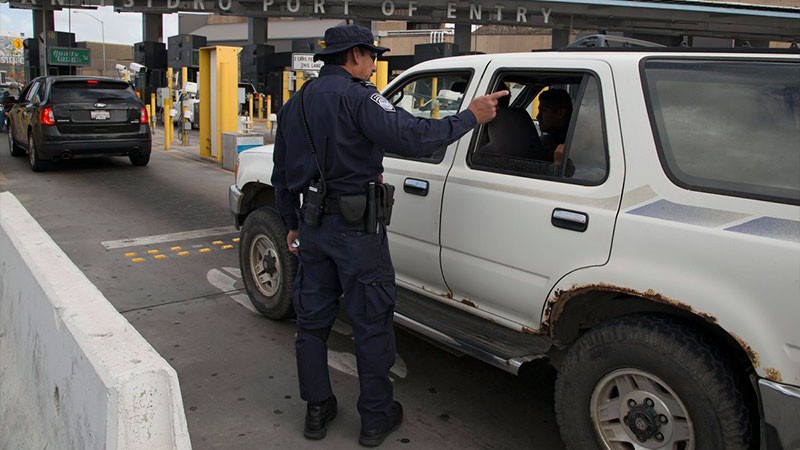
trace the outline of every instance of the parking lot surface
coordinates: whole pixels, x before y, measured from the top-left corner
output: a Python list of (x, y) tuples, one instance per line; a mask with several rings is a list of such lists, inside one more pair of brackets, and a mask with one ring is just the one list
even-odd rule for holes
[[(339, 413), (323, 442), (306, 441), (301, 435), (305, 406), (298, 394), (293, 344), (295, 325), (291, 322), (273, 322), (255, 313), (243, 289), (238, 261), (238, 233), (233, 229), (227, 202), (227, 190), (233, 179), (233, 174), (173, 147), (172, 152), (159, 151), (155, 137), (153, 154), (148, 167), (132, 167), (126, 158), (79, 159), (63, 162), (44, 173), (32, 173), (25, 158), (11, 158), (4, 135), (0, 142), (0, 191), (11, 191), (89, 279), (178, 372), (193, 447), (197, 449), (356, 448), (360, 422), (355, 407), (358, 394), (353, 339), (345, 321), (338, 322), (331, 336), (329, 358), (332, 380), (339, 402)], [(450, 449), (563, 449), (553, 414), (554, 371), (543, 362), (519, 378), (468, 357), (460, 357), (399, 329), (397, 333), (398, 362), (392, 371), (396, 398), (405, 405), (405, 423), (381, 448)]]

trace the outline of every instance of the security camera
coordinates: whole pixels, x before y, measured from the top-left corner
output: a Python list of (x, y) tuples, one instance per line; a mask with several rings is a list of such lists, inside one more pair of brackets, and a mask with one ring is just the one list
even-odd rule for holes
[(123, 71), (127, 70), (127, 67), (121, 64), (116, 64), (115, 68), (119, 71)]
[(142, 70), (146, 70), (146, 66), (136, 63), (130, 63), (130, 68), (132, 72), (137, 73), (141, 72)]

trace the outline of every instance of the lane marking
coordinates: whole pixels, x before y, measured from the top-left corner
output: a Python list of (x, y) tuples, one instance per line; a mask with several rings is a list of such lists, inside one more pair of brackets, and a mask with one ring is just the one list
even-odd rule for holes
[(213, 240), (212, 245), (222, 245), (223, 243), (223, 241), (222, 241), (216, 240), (218, 241), (214, 241)]
[(256, 314), (261, 315), (252, 304), (248, 295), (239, 293), (241, 294), (237, 294), (230, 296), (234, 301), (247, 309), (252, 312)]
[(201, 253), (204, 253), (211, 252), (211, 249), (207, 248), (202, 248), (198, 251)]
[(224, 245), (220, 248), (224, 250), (235, 248), (234, 247), (233, 245), (232, 245)]
[(183, 249), (179, 246), (174, 246), (176, 247), (171, 247), (170, 250), (173, 251), (178, 251)]
[(152, 255), (153, 254), (158, 254), (159, 252), (159, 250), (148, 250), (147, 253)]
[(177, 254), (180, 256), (185, 256), (190, 255), (190, 252), (186, 251), (182, 251)]
[(162, 254), (160, 254), (153, 257), (156, 259), (163, 259), (167, 258), (167, 256)]
[(157, 235), (126, 239), (107, 241), (101, 242), (101, 245), (108, 250), (147, 245), (168, 242), (193, 239), (226, 234), (237, 233), (235, 226), (227, 226), (221, 227), (197, 230), (182, 232)]
[(126, 252), (125, 257), (135, 257), (136, 255), (136, 253), (127, 253)]
[(238, 238), (234, 238), (233, 237), (232, 242), (237, 243), (240, 241), (240, 238), (236, 237)]
[(144, 260), (144, 258), (136, 258), (132, 259), (132, 262), (143, 262)]

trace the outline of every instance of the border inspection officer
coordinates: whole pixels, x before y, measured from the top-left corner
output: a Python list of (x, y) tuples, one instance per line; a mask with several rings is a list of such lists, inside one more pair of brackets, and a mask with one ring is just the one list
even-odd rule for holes
[(402, 405), (394, 400), (389, 371), (395, 361), (393, 314), (396, 293), (395, 278), (385, 230), (391, 213), (393, 187), (381, 183), (383, 150), (411, 157), (429, 156), (442, 147), (455, 141), (480, 123), (489, 122), (496, 116), (497, 98), (510, 94), (504, 91), (474, 99), (466, 111), (440, 120), (417, 118), (386, 100), (367, 79), (376, 71), (375, 58), (389, 49), (373, 45), (373, 35), (367, 28), (351, 25), (327, 29), (325, 36), (325, 48), (313, 57), (325, 63), (317, 79), (306, 83), (300, 91), (292, 96), (279, 112), (272, 179), (278, 209), (288, 229), (287, 244), (300, 261), (293, 287), (293, 303), (297, 316), (298, 330), (295, 342), (301, 398), (307, 402), (304, 434), (307, 439), (324, 439), (328, 423), (337, 415), (337, 403), (329, 381), (326, 341), (339, 312), (339, 299), (343, 293), (346, 312), (352, 321), (361, 394), (357, 404), (361, 419), (360, 445), (375, 447), (403, 422)]

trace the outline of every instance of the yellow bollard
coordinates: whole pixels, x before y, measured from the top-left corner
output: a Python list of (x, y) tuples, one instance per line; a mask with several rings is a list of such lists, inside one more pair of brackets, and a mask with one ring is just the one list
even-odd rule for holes
[(156, 95), (155, 93), (151, 93), (150, 103), (150, 107), (153, 114), (150, 116), (152, 124), (151, 125), (151, 129), (155, 131), (157, 121), (156, 112), (157, 112), (156, 105)]
[(169, 131), (171, 120), (169, 114), (168, 103), (167, 99), (163, 99), (163, 112), (164, 134), (164, 140), (165, 142), (164, 147), (165, 151), (170, 151), (170, 142)]
[(253, 94), (251, 94), (248, 96), (249, 110), (248, 109), (249, 114), (248, 117), (251, 123), (253, 120), (253, 103), (254, 97), (253, 99)]
[(263, 94), (259, 94), (258, 99), (258, 118), (259, 120), (263, 120), (263, 102), (264, 98)]
[(432, 97), (433, 106), (431, 118), (438, 119), (440, 118), (440, 112), (439, 103), (437, 99), (438, 93), (438, 77), (434, 77), (432, 80), (432, 94), (431, 99)]
[(149, 127), (151, 125), (150, 118), (152, 117), (150, 105), (148, 104), (144, 106), (147, 114), (148, 122)]
[(182, 67), (181, 70), (181, 81), (180, 79), (181, 84), (179, 86), (180, 89), (183, 89), (186, 84), (188, 80), (188, 68), (186, 67)]
[(296, 71), (295, 73), (296, 77), (295, 86), (295, 92), (299, 91), (302, 87), (304, 83), (303, 72), (301, 71)]
[(283, 91), (282, 104), (286, 104), (290, 96), (289, 85), (289, 78), (290, 74), (288, 71), (284, 71), (283, 76)]
[(389, 70), (388, 61), (377, 61), (376, 83), (375, 83), (378, 90), (382, 92), (388, 83), (388, 72)]
[(168, 110), (169, 126), (167, 127), (170, 141), (174, 140), (174, 124), (172, 121), (172, 117), (169, 113), (171, 112), (173, 105), (173, 68), (167, 68), (167, 74), (166, 72), (167, 80), (167, 85), (169, 94), (168, 101)]
[(270, 118), (271, 114), (271, 95), (267, 95), (267, 109), (266, 113), (268, 122), (268, 127), (271, 132), (272, 128), (272, 123), (269, 118)]

